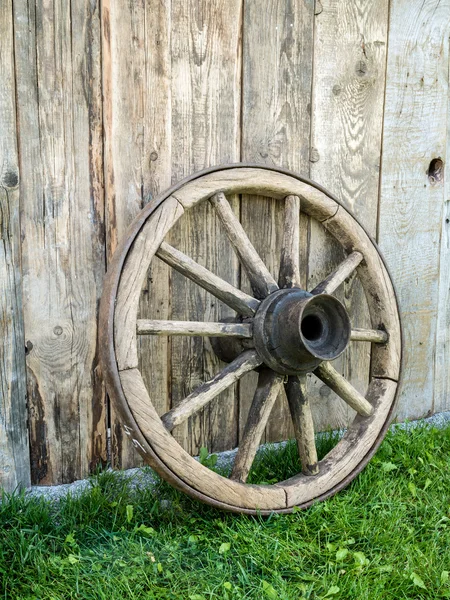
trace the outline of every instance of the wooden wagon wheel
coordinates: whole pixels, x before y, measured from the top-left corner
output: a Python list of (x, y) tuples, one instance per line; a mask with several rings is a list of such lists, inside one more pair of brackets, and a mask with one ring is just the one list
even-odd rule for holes
[[(398, 307), (393, 284), (377, 246), (356, 219), (328, 192), (313, 182), (279, 169), (240, 164), (209, 169), (180, 182), (144, 208), (132, 224), (126, 238), (116, 252), (107, 275), (100, 311), (100, 347), (103, 371), (109, 393), (122, 417), (125, 431), (144, 458), (160, 475), (176, 487), (205, 502), (231, 511), (251, 513), (288, 512), (295, 506), (304, 507), (335, 493), (349, 483), (367, 463), (381, 442), (392, 417), (400, 380), (402, 339)], [(231, 354), (229, 364), (211, 380), (201, 385), (179, 404), (159, 418), (138, 368), (137, 335), (153, 333), (172, 335), (198, 335), (231, 340), (235, 343), (215, 344), (219, 352)], [(258, 384), (230, 479), (223, 477), (202, 465), (183, 450), (170, 433), (173, 428), (204, 407), (222, 391), (252, 369), (259, 370)], [(236, 322), (218, 323), (137, 320), (139, 297), (151, 260), (155, 255), (235, 310), (238, 316)], [(165, 236), (184, 212), (199, 203), (210, 200), (248, 276), (253, 292), (251, 296), (235, 288), (164, 241)], [(284, 383), (302, 465), (302, 473), (273, 485), (250, 485), (245, 482), (275, 399)], [(258, 255), (226, 199), (227, 195), (240, 193), (270, 196), (284, 203), (285, 221), (279, 281), (275, 281)], [(299, 210), (318, 220), (341, 244), (348, 255), (335, 271), (310, 292), (299, 289)], [(317, 461), (312, 417), (305, 386), (306, 372), (313, 372), (358, 413), (342, 438), (323, 460)], [(346, 347), (350, 339), (372, 342), (370, 381), (365, 398), (330, 364)], [(372, 330), (351, 329), (349, 317), (343, 305), (330, 294), (356, 269), (365, 291), (372, 325)]]

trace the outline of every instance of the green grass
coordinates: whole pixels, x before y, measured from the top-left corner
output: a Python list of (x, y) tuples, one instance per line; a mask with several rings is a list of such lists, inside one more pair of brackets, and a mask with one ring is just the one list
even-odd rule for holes
[[(5, 496), (0, 506), (0, 598), (11, 599), (178, 599), (188, 600), (217, 599), (357, 599), (450, 598), (450, 427), (443, 430), (420, 427), (409, 432), (402, 431), (388, 435), (380, 450), (365, 470), (347, 489), (331, 499), (290, 515), (264, 518), (230, 515), (196, 503), (161, 482), (156, 490), (133, 490), (122, 475), (105, 472), (93, 477), (91, 488), (77, 498), (69, 497), (56, 504), (19, 495)], [(259, 457), (252, 473), (253, 481), (268, 481), (289, 475), (298, 468), (294, 444), (288, 444), (283, 450), (265, 450)], [(322, 455), (334, 441), (325, 437), (320, 441)]]

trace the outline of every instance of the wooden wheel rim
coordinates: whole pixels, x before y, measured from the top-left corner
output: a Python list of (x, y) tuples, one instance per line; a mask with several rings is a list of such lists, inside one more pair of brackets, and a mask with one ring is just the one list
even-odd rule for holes
[[(130, 226), (127, 236), (115, 253), (106, 278), (101, 302), (99, 323), (101, 363), (108, 391), (123, 420), (124, 430), (143, 457), (169, 483), (198, 499), (226, 510), (249, 513), (290, 512), (295, 505), (304, 508), (335, 493), (347, 485), (365, 466), (381, 443), (393, 414), (401, 376), (402, 339), (399, 312), (394, 287), (383, 259), (375, 243), (354, 217), (328, 192), (315, 183), (288, 171), (254, 165), (239, 164), (215, 167), (196, 174), (178, 183), (145, 207)], [(387, 330), (390, 340), (381, 346), (373, 345), (370, 383), (366, 397), (374, 407), (371, 417), (356, 416), (337, 446), (321, 461), (319, 474), (311, 477), (300, 474), (271, 486), (251, 485), (229, 480), (204, 467), (182, 449), (163, 425), (152, 404), (137, 367), (136, 333), (137, 299), (149, 265), (165, 236), (184, 211), (219, 192), (258, 194), (283, 199), (292, 194), (301, 198), (302, 211), (321, 222), (348, 253), (361, 252), (365, 260), (358, 266), (358, 274), (365, 290), (373, 328)], [(139, 269), (132, 271), (129, 267), (132, 255), (139, 258)]]

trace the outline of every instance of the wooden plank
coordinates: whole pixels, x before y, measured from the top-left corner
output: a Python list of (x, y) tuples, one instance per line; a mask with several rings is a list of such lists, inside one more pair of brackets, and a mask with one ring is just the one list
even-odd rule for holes
[(21, 184), (21, 208), (25, 339), (30, 350), (27, 357), (31, 450), (32, 483), (67, 483), (87, 475), (91, 467), (106, 460), (106, 429), (104, 394), (97, 363), (97, 308), (104, 271), (104, 254), (102, 152), (102, 127), (99, 5), (89, 1), (28, 4), (25, 0), (14, 1), (14, 17)]
[[(450, 94), (448, 98), (446, 143), (446, 155), (444, 165), (444, 208), (442, 217), (440, 266), (439, 271), (439, 293), (437, 327), (436, 346), (435, 394), (433, 412), (442, 412), (450, 409), (450, 370), (448, 366), (450, 362), (450, 270), (447, 266), (450, 262), (450, 166), (448, 158), (450, 157)], [(450, 82), (450, 57), (449, 60), (449, 72), (448, 79)]]
[[(313, 1), (289, 3), (271, 0), (262, 5), (258, 2), (245, 2), (244, 15), (242, 137), (241, 159), (245, 161), (282, 166), (309, 176), (309, 144), (312, 65)], [(283, 201), (279, 202), (267, 199), (243, 196), (241, 208), (241, 222), (250, 239), (274, 278), (278, 278), (279, 266), (279, 251), (282, 245), (284, 214)], [(292, 437), (293, 433), (287, 402), (283, 390), (276, 402), (267, 427), (265, 439), (271, 441)], [(239, 413), (241, 434), (245, 425), (256, 384), (256, 378), (248, 377), (242, 380), (240, 387), (240, 408)], [(303, 245), (300, 250), (304, 256), (305, 236), (307, 220), (302, 218), (300, 226)], [(248, 285), (243, 275), (243, 286)]]
[(397, 0), (391, 5), (383, 145), (379, 233), (379, 240), (398, 290), (403, 319), (405, 343), (403, 384), (398, 413), (398, 419), (421, 417), (433, 410), (436, 368), (436, 332), (439, 296), (439, 265), (442, 212), (445, 200), (443, 179), (431, 181), (427, 173), (431, 160), (440, 157), (445, 160), (447, 123), (448, 89), (448, 33), (450, 22), (450, 4), (448, 0), (413, 1)]
[(20, 256), (19, 177), (16, 132), (16, 121), (13, 38), (13, 23), (12, 0), (0, 3), (0, 80), (2, 85), (0, 91), (0, 198), (0, 326), (2, 334), (0, 341), (0, 488), (10, 492), (19, 486), (30, 486), (30, 463), (28, 441), (26, 397), (26, 374), (22, 301), (22, 290)]
[[(144, 2), (113, 2), (102, 0), (103, 76), (105, 135), (105, 181), (107, 256), (111, 256), (120, 240), (124, 238), (128, 225), (144, 204), (171, 184), (171, 135), (170, 44), (171, 26), (170, 3), (154, 1)], [(138, 353), (144, 381), (151, 391), (160, 415), (168, 410), (168, 339), (145, 336), (139, 339)], [(153, 261), (141, 294), (139, 313), (142, 318), (170, 319), (169, 268), (159, 261)], [(123, 434), (120, 420), (112, 406), (111, 417), (113, 465), (122, 468), (134, 466), (142, 462), (128, 438)]]
[[(314, 43), (314, 71), (311, 136), (311, 178), (330, 190), (359, 218), (374, 237), (376, 233), (379, 171), (385, 82), (388, 12), (388, 0), (370, 3), (359, 0), (332, 0), (322, 4), (323, 10), (315, 16)], [(317, 222), (311, 220), (311, 232), (308, 289), (312, 289), (345, 258), (340, 248)], [(322, 383), (310, 377), (309, 388), (316, 430), (345, 426), (355, 413)], [(370, 362), (370, 345), (352, 343), (346, 353), (333, 364), (362, 393), (367, 387)], [(371, 328), (365, 297), (357, 277), (353, 274), (335, 295), (347, 306), (353, 327)]]
[[(238, 161), (240, 141), (239, 121), (240, 117), (241, 37), (241, 4), (239, 0), (205, 2), (200, 0), (175, 0), (171, 2), (172, 12), (171, 60), (172, 64), (172, 147), (172, 178), (176, 181), (207, 166)], [(233, 285), (239, 287), (237, 260), (220, 222), (208, 202), (186, 213), (171, 233), (170, 243), (197, 262)], [(235, 390), (229, 389), (222, 394), (202, 412), (174, 431), (175, 438), (190, 452), (196, 454), (202, 445), (211, 450), (220, 450), (236, 446), (237, 399)], [(170, 342), (172, 364), (171, 381), (172, 409), (203, 381), (210, 379), (224, 367), (219, 362), (206, 338), (173, 338)], [(233, 315), (233, 311), (177, 272), (172, 273), (172, 318), (178, 320), (194, 320), (217, 321)], [(237, 201), (229, 197), (234, 210)]]

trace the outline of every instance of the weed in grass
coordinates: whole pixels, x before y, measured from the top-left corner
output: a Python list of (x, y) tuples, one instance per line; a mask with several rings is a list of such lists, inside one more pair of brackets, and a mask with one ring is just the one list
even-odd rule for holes
[[(346, 490), (326, 501), (290, 515), (272, 515), (266, 518), (230, 515), (197, 503), (161, 482), (154, 487), (134, 486), (121, 473), (101, 472), (91, 479), (91, 485), (77, 497), (67, 497), (55, 503), (18, 494), (4, 495), (0, 508), (0, 598), (13, 600), (120, 599), (234, 600), (241, 599), (275, 600), (326, 599), (388, 600), (450, 598), (450, 483), (447, 475), (450, 465), (450, 428), (440, 430), (419, 426), (409, 432), (401, 430), (389, 434), (373, 460)], [(291, 441), (283, 447), (262, 449), (251, 471), (252, 482), (268, 482), (287, 478), (300, 470), (295, 443)], [(330, 434), (318, 438), (319, 453), (322, 457), (338, 440)], [(213, 458), (208, 466), (217, 469)]]

